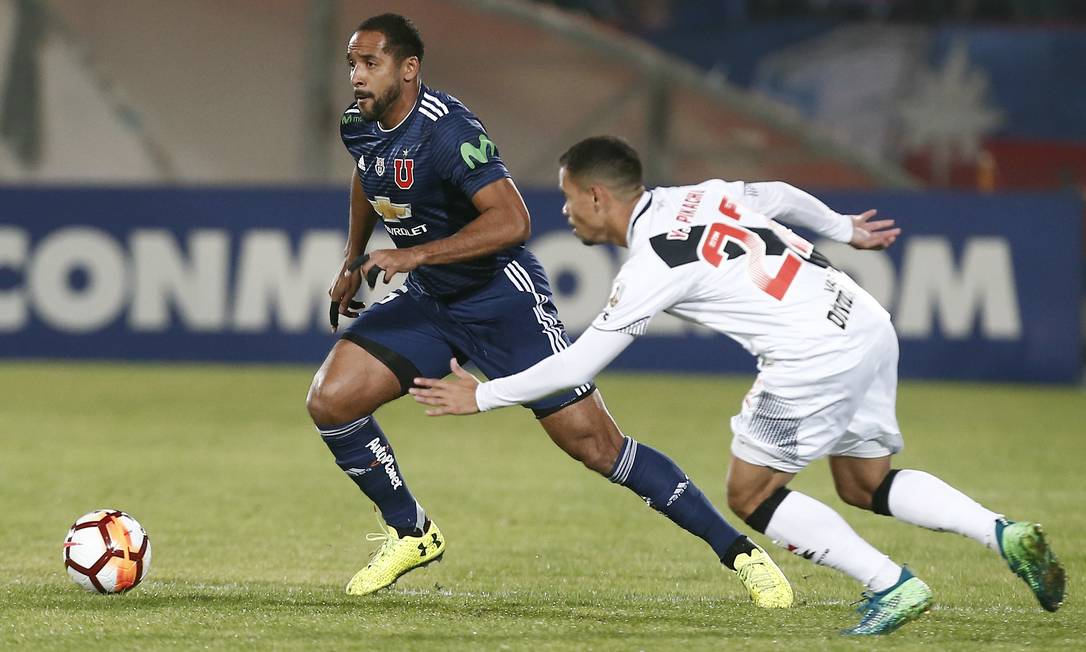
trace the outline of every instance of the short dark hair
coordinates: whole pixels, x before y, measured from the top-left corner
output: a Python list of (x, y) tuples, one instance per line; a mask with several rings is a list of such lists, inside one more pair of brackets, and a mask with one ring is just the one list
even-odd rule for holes
[(559, 162), (573, 178), (598, 180), (617, 189), (635, 191), (643, 186), (642, 167), (638, 154), (628, 143), (617, 137), (605, 135), (587, 138), (573, 145), (560, 157)]
[(424, 53), (424, 44), (417, 28), (411, 20), (401, 15), (392, 13), (386, 13), (371, 17), (362, 22), (355, 31), (358, 32), (365, 31), (382, 33), (385, 37), (385, 52), (393, 56), (398, 62), (412, 56), (417, 57), (421, 63)]

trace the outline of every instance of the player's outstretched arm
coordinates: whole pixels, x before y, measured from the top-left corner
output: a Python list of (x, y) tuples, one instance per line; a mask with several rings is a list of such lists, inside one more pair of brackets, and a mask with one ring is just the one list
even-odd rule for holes
[(409, 390), (417, 402), (434, 407), (426, 410), (428, 416), (455, 415), (465, 415), (480, 412), (476, 400), (476, 391), (481, 381), (462, 368), (454, 357), (450, 362), (450, 368), (455, 377), (454, 379), (444, 380), (425, 378), (416, 378), (414, 382), (417, 386)]
[(591, 327), (569, 347), (537, 363), (528, 369), (514, 375), (482, 383), (466, 372), (453, 360), (450, 366), (457, 378), (448, 380), (415, 378), (415, 387), (408, 390), (417, 402), (431, 407), (426, 411), (428, 415), (467, 414), (530, 402), (561, 390), (579, 386), (589, 382), (634, 340), (634, 335), (617, 331), (604, 331)]
[(809, 193), (783, 182), (761, 182), (746, 184), (743, 201), (772, 219), (808, 228), (822, 236), (841, 242), (846, 242), (858, 249), (882, 249), (890, 246), (901, 232), (900, 228), (895, 228), (893, 220), (870, 220), (877, 212), (872, 209), (858, 215), (845, 215), (838, 213)]
[(856, 216), (850, 216), (853, 224), (853, 235), (848, 244), (857, 249), (882, 250), (893, 244), (901, 232), (900, 228), (894, 226), (895, 222), (891, 219), (877, 220), (871, 220), (877, 213), (877, 209), (870, 209)]

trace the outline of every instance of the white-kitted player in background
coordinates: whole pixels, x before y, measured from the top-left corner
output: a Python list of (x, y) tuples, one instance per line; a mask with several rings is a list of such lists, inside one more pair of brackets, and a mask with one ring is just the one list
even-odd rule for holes
[[(1065, 576), (1037, 523), (1008, 521), (926, 471), (891, 469), (891, 457), (903, 447), (895, 411), (899, 344), (888, 313), (846, 274), (836, 269), (808, 243), (775, 220), (790, 222), (860, 249), (880, 249), (892, 244), (901, 231), (889, 220), (872, 221), (874, 210), (855, 216), (839, 215), (808, 194), (784, 183), (750, 183), (710, 180), (694, 186), (644, 189), (638, 153), (616, 137), (593, 137), (577, 143), (560, 158), (560, 185), (566, 199), (564, 211), (576, 235), (587, 244), (610, 243), (631, 249), (601, 314), (572, 346), (518, 374), (481, 384), (452, 360), (453, 380), (417, 379), (412, 393), (433, 415), (473, 413), (522, 403), (589, 381), (644, 332), (653, 316), (663, 311), (727, 334), (758, 358), (759, 375), (731, 423), (733, 438), (727, 484), (729, 507), (749, 525), (804, 558), (846, 573), (867, 587), (860, 622), (846, 634), (886, 634), (923, 613), (932, 603), (932, 591), (924, 582), (866, 542), (830, 507), (785, 485), (813, 460), (828, 456), (837, 491), (844, 502), (926, 528), (961, 533), (998, 553), (1029, 586), (1045, 610), (1055, 611), (1063, 600)], [(632, 461), (637, 449), (628, 442), (619, 459)]]

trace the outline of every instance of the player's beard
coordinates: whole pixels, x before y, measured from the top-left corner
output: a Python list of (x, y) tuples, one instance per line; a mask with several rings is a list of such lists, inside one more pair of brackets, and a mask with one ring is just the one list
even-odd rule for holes
[(364, 119), (370, 122), (380, 120), (394, 102), (400, 97), (402, 90), (398, 84), (394, 84), (387, 89), (384, 93), (379, 96), (373, 96), (373, 108), (367, 111), (361, 104), (356, 101), (358, 107), (361, 115)]

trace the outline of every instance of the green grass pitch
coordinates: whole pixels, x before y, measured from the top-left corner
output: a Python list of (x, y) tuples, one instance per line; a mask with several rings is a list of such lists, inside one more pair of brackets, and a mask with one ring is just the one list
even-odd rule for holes
[[(343, 595), (343, 585), (369, 556), (364, 536), (376, 526), (370, 504), (339, 471), (308, 421), (303, 404), (312, 369), (289, 367), (21, 364), (0, 364), (0, 507), (0, 649), (414, 649), (519, 650), (839, 649), (1042, 650), (1086, 648), (1086, 603), (1077, 584), (1086, 573), (1086, 481), (1086, 396), (1077, 388), (903, 383), (898, 409), (907, 444), (896, 465), (933, 471), (993, 509), (1043, 523), (1070, 576), (1068, 599), (1059, 613), (1046, 614), (996, 555), (957, 535), (929, 532), (845, 506), (835, 498), (824, 461), (816, 464), (792, 485), (828, 502), (876, 546), (913, 568), (935, 591), (936, 607), (921, 620), (879, 641), (841, 639), (836, 632), (855, 621), (850, 606), (861, 590), (852, 580), (765, 544), (795, 585), (798, 605), (787, 611), (760, 611), (749, 604), (739, 582), (719, 567), (708, 547), (644, 506), (636, 497), (564, 457), (522, 408), (469, 418), (428, 418), (407, 398), (378, 412), (410, 486), (448, 537), (445, 561), (405, 576), (392, 590), (359, 600)], [(729, 439), (728, 422), (750, 378), (611, 375), (599, 380), (608, 404), (624, 431), (670, 454), (720, 507)], [(86, 594), (67, 579), (61, 560), (63, 535), (76, 516), (97, 507), (123, 508), (142, 522), (155, 545), (152, 569), (144, 583), (126, 596)]]

